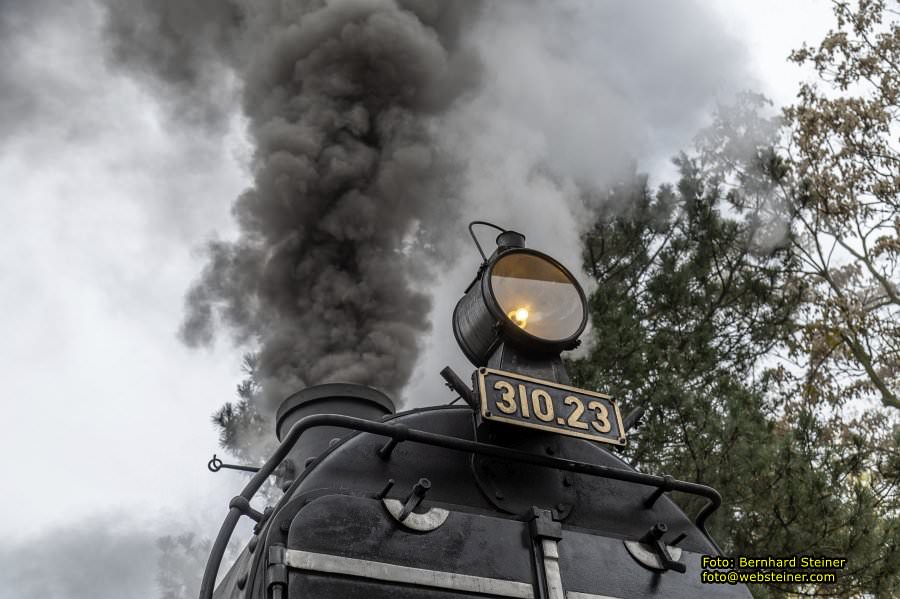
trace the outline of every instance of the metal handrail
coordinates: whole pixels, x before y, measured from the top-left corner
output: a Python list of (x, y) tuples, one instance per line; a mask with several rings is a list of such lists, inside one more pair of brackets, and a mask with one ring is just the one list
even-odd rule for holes
[(305, 417), (294, 424), (276, 450), (254, 475), (239, 495), (232, 499), (228, 512), (211, 549), (200, 588), (200, 599), (212, 599), (216, 578), (228, 543), (241, 514), (257, 515), (249, 506), (249, 501), (290, 451), (302, 433), (311, 428), (323, 426), (346, 428), (392, 438), (398, 442), (409, 441), (465, 452), (478, 454), (588, 475), (635, 483), (671, 491), (677, 491), (705, 497), (710, 501), (698, 512), (694, 523), (716, 547), (705, 527), (706, 520), (722, 503), (721, 495), (714, 488), (701, 484), (678, 480), (671, 477), (646, 474), (633, 471), (542, 455), (410, 428), (402, 424), (392, 424), (333, 414), (320, 414)]

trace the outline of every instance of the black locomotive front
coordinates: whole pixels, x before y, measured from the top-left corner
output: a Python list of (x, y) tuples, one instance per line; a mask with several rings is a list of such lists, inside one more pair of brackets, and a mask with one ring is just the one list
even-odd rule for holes
[[(454, 333), (466, 356), (477, 366), (469, 386), (448, 368), (441, 373), (463, 403), (394, 413), (392, 401), (374, 388), (338, 383), (309, 387), (285, 400), (277, 414), (278, 449), (234, 500), (210, 554), (200, 598), (366, 599), (507, 597), (549, 599), (751, 597), (745, 586), (702, 585), (700, 557), (720, 553), (703, 525), (722, 500), (714, 489), (703, 485), (637, 472), (608, 449), (624, 444), (634, 416), (623, 418), (613, 397), (570, 386), (559, 353), (574, 346), (586, 323), (584, 295), (569, 272), (553, 259), (524, 247), (524, 236), (503, 230), (495, 253), (486, 259), (454, 313)], [(244, 515), (257, 521), (251, 540), (213, 592), (222, 557), (237, 520)], [(260, 514), (248, 502), (266, 479), (274, 474), (286, 491), (276, 505)], [(671, 490), (706, 497), (705, 506), (692, 521), (664, 494)]]

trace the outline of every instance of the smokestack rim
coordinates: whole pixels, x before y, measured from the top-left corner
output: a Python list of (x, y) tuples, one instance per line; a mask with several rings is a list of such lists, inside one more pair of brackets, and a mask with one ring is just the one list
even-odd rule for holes
[(305, 388), (290, 395), (282, 401), (276, 413), (276, 435), (278, 439), (282, 440), (282, 423), (298, 408), (317, 402), (326, 402), (330, 400), (348, 400), (359, 401), (370, 405), (374, 404), (384, 411), (386, 415), (394, 414), (396, 410), (393, 402), (386, 394), (379, 390), (369, 386), (353, 383), (324, 383)]

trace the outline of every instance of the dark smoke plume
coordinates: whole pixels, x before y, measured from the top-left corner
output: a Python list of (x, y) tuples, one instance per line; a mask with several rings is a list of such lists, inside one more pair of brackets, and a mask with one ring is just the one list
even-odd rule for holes
[(152, 1), (138, 0), (102, 0), (106, 10), (107, 53), (113, 64), (126, 67), (127, 72), (155, 91), (155, 97), (185, 124), (222, 127), (233, 109), (234, 97), (232, 70), (238, 65), (239, 53), (237, 48), (243, 21), (243, 12), (236, 2), (229, 0)]
[(432, 138), (434, 119), (473, 84), (474, 62), (456, 46), (460, 6), (436, 1), (349, 0), (325, 2), (248, 2), (244, 5), (211, 1), (190, 3), (168, 2), (111, 8), (109, 24), (116, 59), (154, 74), (160, 86), (181, 91), (180, 96), (210, 109), (207, 121), (215, 122), (217, 99), (208, 97), (207, 74), (228, 64), (242, 85), (243, 106), (254, 147), (254, 185), (239, 197), (232, 210), (241, 231), (237, 240), (210, 242), (207, 266), (188, 294), (182, 333), (188, 344), (206, 344), (212, 340), (221, 321), (239, 342), (259, 342), (259, 373), (270, 407), (288, 393), (308, 384), (339, 380), (366, 383), (397, 394), (407, 381), (416, 360), (421, 335), (429, 330), (430, 296), (415, 289), (444, 223), (454, 216), (450, 157), (440, 155)]
[[(749, 82), (744, 49), (724, 33), (709, 8), (694, 0), (660, 4), (572, 0), (566, 3), (354, 0), (319, 2), (260, 0), (105, 0), (109, 5), (107, 30), (113, 62), (152, 87), (183, 123), (219, 126), (235, 110), (239, 88), (254, 152), (254, 184), (233, 207), (241, 233), (236, 240), (210, 244), (206, 269), (190, 293), (183, 337), (192, 345), (210, 342), (222, 322), (238, 341), (261, 344), (258, 373), (271, 406), (304, 384), (340, 379), (370, 383), (396, 394), (407, 381), (432, 317), (443, 334), (425, 361), (429, 374), (459, 355), (449, 336), (450, 302), (429, 316), (430, 298), (420, 290), (436, 286), (423, 278), (434, 256), (475, 260), (475, 253), (450, 250), (446, 234), (465, 239), (459, 216), (492, 220), (528, 233), (530, 245), (550, 252), (573, 267), (579, 260), (578, 233), (591, 219), (602, 189), (628, 175), (639, 159), (652, 168), (690, 141), (719, 94), (729, 95)], [(471, 276), (471, 267), (462, 274), (441, 277), (453, 286), (438, 289), (438, 297), (453, 301)], [(414, 388), (408, 394), (416, 404), (431, 403), (442, 389)]]

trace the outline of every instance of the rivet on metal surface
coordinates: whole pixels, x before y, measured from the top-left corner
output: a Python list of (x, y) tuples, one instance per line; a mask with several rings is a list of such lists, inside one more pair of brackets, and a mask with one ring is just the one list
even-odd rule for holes
[(553, 447), (551, 446), (547, 446), (545, 449), (546, 453), (549, 455), (554, 455), (555, 453), (555, 451)]
[(496, 490), (498, 491), (495, 491), (494, 495), (497, 500), (502, 500), (504, 499), (504, 495), (500, 490)]
[(241, 576), (241, 577), (237, 579), (237, 588), (243, 591), (245, 586), (247, 586), (247, 574), (245, 571)]
[(251, 538), (248, 543), (248, 552), (253, 553), (258, 545), (259, 539), (258, 535), (254, 534)]

